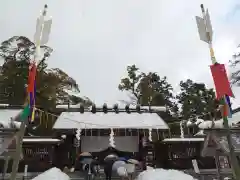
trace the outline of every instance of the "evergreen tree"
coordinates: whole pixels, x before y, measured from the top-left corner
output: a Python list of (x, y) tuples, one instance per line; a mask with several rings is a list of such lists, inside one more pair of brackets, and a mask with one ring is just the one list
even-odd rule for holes
[[(240, 62), (240, 51), (236, 52), (233, 56), (233, 58), (230, 62), (231, 66), (233, 71), (231, 75), (231, 80), (232, 84), (237, 85), (235, 86), (240, 86), (240, 70), (239, 66)], [(239, 48), (240, 46), (240, 45), (238, 46)]]
[(193, 82), (193, 81), (189, 79), (184, 82), (182, 80), (180, 83), (181, 91), (177, 96), (179, 104), (181, 105), (181, 116), (184, 120), (188, 120), (190, 118), (195, 118), (198, 116), (202, 118), (200, 119), (207, 119), (209, 120), (215, 117), (212, 116), (216, 116), (216, 112), (218, 108), (218, 102), (215, 97), (215, 93), (213, 89), (209, 89), (204, 85), (206, 84)]
[[(14, 105), (20, 105), (24, 104), (27, 95), (26, 92), (27, 81), (28, 77), (29, 63), (33, 60), (36, 47), (28, 38), (21, 36), (15, 36), (1, 43), (0, 48), (0, 55), (4, 60), (3, 64), (0, 68), (0, 103), (4, 103)], [(61, 103), (72, 102), (73, 98), (75, 103), (84, 101), (80, 98), (75, 98), (68, 92), (71, 91), (79, 92), (79, 87), (75, 80), (62, 70), (58, 68), (49, 69), (47, 66), (46, 61), (50, 56), (53, 50), (49, 47), (45, 46), (41, 46), (41, 50), (42, 54), (38, 63), (37, 69), (36, 82), (37, 89), (36, 94), (36, 105), (47, 109), (54, 108), (57, 103)]]
[(122, 79), (121, 78), (121, 83), (119, 85), (119, 90), (128, 92), (132, 95), (132, 99), (134, 99), (135, 103), (139, 104), (143, 106), (166, 106), (168, 110), (167, 111), (166, 113), (160, 113), (162, 118), (163, 118), (168, 121), (173, 120), (173, 116), (174, 117), (176, 118), (176, 114), (178, 111), (177, 105), (174, 102), (173, 89), (171, 85), (167, 82), (167, 78), (166, 77), (160, 78), (160, 77), (157, 73), (153, 72), (146, 73), (140, 72), (138, 68), (134, 65), (130, 66), (128, 66), (127, 69), (128, 76)]

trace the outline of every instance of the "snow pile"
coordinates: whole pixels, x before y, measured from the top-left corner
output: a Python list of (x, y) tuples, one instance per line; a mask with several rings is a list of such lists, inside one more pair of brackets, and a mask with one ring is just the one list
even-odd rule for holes
[[(239, 127), (240, 125), (240, 112), (237, 112), (231, 115), (233, 116), (230, 118), (228, 118), (228, 121), (229, 127)], [(207, 129), (212, 128), (212, 121), (208, 120), (209, 121), (204, 121), (199, 124), (198, 125), (199, 128), (202, 129)], [(223, 126), (223, 119), (218, 120), (214, 121), (214, 128), (223, 128), (224, 124)]]
[(205, 136), (207, 134), (205, 134), (203, 129), (201, 129), (201, 130), (197, 132), (194, 136)]
[[(208, 129), (212, 128), (212, 121), (205, 121), (201, 123), (197, 126), (201, 129)], [(224, 128), (223, 121), (224, 120), (216, 120), (218, 121), (214, 121), (214, 128), (216, 128), (221, 129), (219, 128)], [(235, 122), (231, 120), (231, 119), (230, 117), (228, 121), (229, 127), (239, 127), (239, 122), (235, 123)]]
[(55, 168), (52, 168), (46, 171), (34, 178), (31, 180), (70, 180), (70, 178), (67, 174), (63, 173), (60, 169), (53, 167)]
[[(212, 121), (204, 121), (197, 126), (201, 129), (207, 129), (212, 128)], [(214, 121), (214, 128), (223, 128), (223, 121), (221, 120), (216, 120), (218, 121)]]
[(148, 170), (144, 171), (138, 175), (137, 180), (193, 180), (195, 179), (191, 176), (184, 173), (180, 171), (174, 170), (154, 169), (151, 170)]

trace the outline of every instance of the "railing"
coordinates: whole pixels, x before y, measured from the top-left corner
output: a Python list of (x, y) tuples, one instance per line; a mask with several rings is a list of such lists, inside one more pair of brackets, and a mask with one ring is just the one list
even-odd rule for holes
[[(33, 172), (42, 172), (52, 167), (53, 162), (54, 148), (52, 145), (39, 145), (33, 144), (35, 145), (30, 145), (23, 147), (22, 151), (23, 159), (20, 161), (19, 166), (19, 172), (23, 172), (24, 170), (25, 165), (28, 165), (28, 171)], [(2, 172), (4, 164), (4, 160), (0, 160), (0, 168), (1, 172)], [(12, 162), (12, 160), (10, 160), (8, 166), (8, 172), (11, 172)]]
[(213, 157), (202, 157), (201, 154), (201, 148), (202, 142), (186, 142), (188, 143), (180, 142), (175, 142), (173, 143), (158, 143), (155, 147), (156, 157), (156, 161), (159, 167), (165, 168), (168, 169), (177, 169), (181, 170), (188, 169), (193, 169), (192, 162), (193, 159), (196, 159), (200, 168), (203, 169), (212, 169), (216, 168), (215, 163), (215, 161)]

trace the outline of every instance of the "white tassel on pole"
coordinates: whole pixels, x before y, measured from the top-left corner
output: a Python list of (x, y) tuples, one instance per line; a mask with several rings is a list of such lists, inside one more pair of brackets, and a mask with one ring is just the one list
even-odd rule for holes
[(114, 134), (114, 132), (112, 128), (111, 127), (111, 132), (109, 138), (109, 144), (111, 147), (115, 147)]
[(180, 128), (181, 138), (184, 138), (184, 134), (183, 125), (183, 121), (180, 121)]
[(149, 137), (148, 138), (151, 143), (152, 141), (152, 129), (150, 127), (149, 132)]

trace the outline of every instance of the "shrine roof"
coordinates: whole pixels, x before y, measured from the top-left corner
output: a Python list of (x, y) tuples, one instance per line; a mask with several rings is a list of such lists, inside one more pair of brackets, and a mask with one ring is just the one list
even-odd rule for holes
[(56, 121), (53, 127), (53, 129), (79, 129), (77, 128), (84, 129), (110, 129), (108, 128), (124, 129), (128, 128), (135, 129), (169, 129), (168, 125), (165, 122), (157, 113), (140, 113), (134, 112), (130, 113), (122, 112), (121, 113), (109, 112), (108, 113), (100, 112), (95, 113), (89, 112), (79, 113), (81, 112), (62, 112), (61, 114)]

